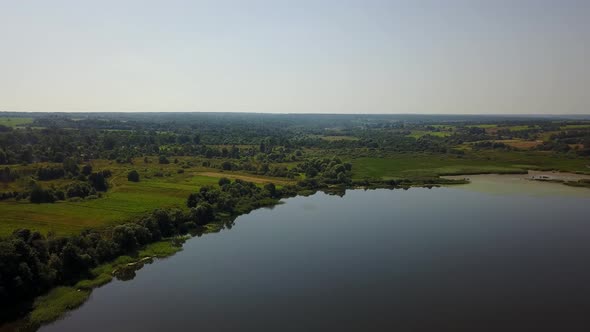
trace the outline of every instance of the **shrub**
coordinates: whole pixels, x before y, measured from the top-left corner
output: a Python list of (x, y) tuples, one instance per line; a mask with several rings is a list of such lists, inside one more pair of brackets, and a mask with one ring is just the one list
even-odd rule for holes
[(92, 172), (92, 166), (88, 164), (84, 166), (83, 166), (82, 170), (82, 174), (86, 176), (89, 176)]
[(81, 182), (76, 182), (78, 183), (73, 183), (67, 186), (65, 190), (66, 190), (66, 196), (69, 198), (79, 197), (80, 198), (84, 198), (90, 195), (95, 195), (97, 191), (93, 188), (87, 183)]
[(107, 174), (110, 176), (110, 172), (109, 170), (106, 174), (103, 170), (103, 172), (92, 173), (89, 177), (88, 180), (91, 185), (95, 190), (100, 191), (106, 191), (108, 188), (108, 183), (106, 179), (109, 176), (104, 176)]
[(169, 164), (170, 162), (167, 158), (166, 156), (162, 155), (160, 156), (159, 157), (159, 164)]
[(135, 170), (133, 170), (129, 172), (127, 177), (128, 179), (128, 181), (134, 182), (138, 182), (140, 181), (140, 177), (139, 173)]
[(221, 187), (226, 184), (230, 184), (231, 182), (231, 180), (225, 177), (223, 177), (219, 179), (218, 183), (220, 187)]

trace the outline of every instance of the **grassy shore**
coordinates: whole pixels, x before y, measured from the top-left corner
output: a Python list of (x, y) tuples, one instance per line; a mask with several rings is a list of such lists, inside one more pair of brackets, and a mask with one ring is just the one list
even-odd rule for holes
[(129, 268), (135, 270), (141, 268), (147, 259), (158, 258), (163, 258), (174, 254), (182, 249), (178, 242), (171, 239), (150, 244), (140, 250), (132, 256), (121, 256), (109, 263), (98, 266), (91, 271), (91, 275), (88, 279), (82, 280), (70, 287), (64, 286), (55, 288), (45, 295), (36, 299), (33, 305), (33, 309), (27, 317), (22, 320), (19, 324), (23, 329), (34, 329), (42, 325), (60, 318), (63, 314), (80, 306), (87, 300), (93, 289), (101, 286), (111, 281), (118, 270), (125, 268)]

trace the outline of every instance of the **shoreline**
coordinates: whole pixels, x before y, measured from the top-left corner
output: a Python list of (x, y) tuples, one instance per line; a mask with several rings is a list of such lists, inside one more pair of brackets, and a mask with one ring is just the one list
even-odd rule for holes
[(458, 175), (440, 176), (443, 178), (453, 180), (464, 180), (469, 181), (468, 176), (481, 176), (485, 175), (496, 176), (510, 176), (514, 178), (523, 179), (533, 181), (541, 181), (562, 183), (567, 182), (573, 182), (583, 180), (590, 180), (590, 175), (586, 174), (556, 171), (550, 171), (528, 170), (528, 173), (512, 173), (494, 174), (496, 173), (486, 174), (482, 173), (478, 174), (468, 174)]
[[(182, 250), (182, 243), (186, 240), (210, 233), (215, 233), (223, 230), (227, 222), (232, 222), (240, 216), (261, 208), (274, 206), (282, 203), (282, 199), (299, 196), (308, 196), (321, 191), (328, 194), (337, 195), (341, 194), (347, 190), (368, 189), (408, 189), (412, 187), (428, 188), (464, 184), (474, 184), (467, 176), (492, 176), (513, 177), (533, 181), (555, 182), (564, 183), (565, 179), (590, 179), (590, 175), (553, 171), (542, 171), (528, 170), (528, 172), (518, 171), (511, 173), (485, 173), (442, 176), (432, 179), (395, 181), (389, 180), (368, 181), (364, 184), (336, 185), (324, 188), (300, 190), (296, 194), (278, 198), (271, 204), (265, 204), (232, 216), (218, 216), (218, 220), (200, 227), (187, 235), (164, 239), (147, 245), (134, 254), (119, 256), (111, 262), (96, 267), (93, 271), (101, 271), (94, 274), (94, 278), (81, 280), (71, 286), (61, 286), (51, 289), (48, 293), (35, 298), (34, 302), (43, 301), (44, 306), (50, 306), (49, 301), (59, 301), (63, 298), (51, 299), (51, 295), (55, 290), (66, 288), (70, 291), (81, 293), (84, 297), (83, 299), (75, 298), (73, 305), (65, 305), (49, 317), (40, 321), (31, 321), (31, 316), (37, 308), (35, 307), (24, 316), (14, 321), (6, 322), (0, 326), (0, 332), (16, 330), (17, 331), (36, 331), (44, 325), (49, 324), (62, 318), (70, 311), (75, 309), (84, 304), (94, 288), (98, 288), (112, 281), (113, 277), (122, 280), (126, 279), (116, 274), (122, 270), (129, 272), (134, 275), (136, 271), (142, 268), (144, 264), (151, 264), (155, 258), (162, 259), (173, 255), (177, 252)], [(161, 246), (169, 248), (160, 253), (153, 253), (150, 248)], [(551, 178), (546, 174), (552, 174)], [(544, 175), (548, 178), (540, 178)]]

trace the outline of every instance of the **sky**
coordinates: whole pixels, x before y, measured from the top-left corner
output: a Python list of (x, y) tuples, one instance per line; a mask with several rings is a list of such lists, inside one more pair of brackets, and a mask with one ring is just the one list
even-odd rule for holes
[(497, 114), (590, 114), (590, 1), (546, 0), (442, 0), (432, 1), (328, 0), (156, 1), (110, 0), (92, 1), (0, 0), (0, 111), (201, 111), (206, 112)]

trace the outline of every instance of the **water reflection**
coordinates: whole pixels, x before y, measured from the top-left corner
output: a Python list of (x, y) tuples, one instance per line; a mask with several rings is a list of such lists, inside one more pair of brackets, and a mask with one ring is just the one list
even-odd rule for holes
[(463, 187), (398, 190), (350, 190), (343, 196), (320, 193), (307, 197), (295, 197), (272, 209), (261, 209), (217, 225), (205, 227), (193, 234), (196, 238), (185, 243), (184, 250), (169, 258), (130, 272), (133, 282), (114, 281), (96, 290), (87, 303), (64, 319), (44, 327), (42, 331), (152, 331), (197, 329), (201, 331), (261, 330), (266, 331), (482, 331), (529, 330), (586, 331), (590, 323), (587, 313), (590, 306), (590, 225), (586, 217), (590, 214), (590, 191), (584, 196), (533, 196), (514, 190), (504, 195), (473, 191)]

